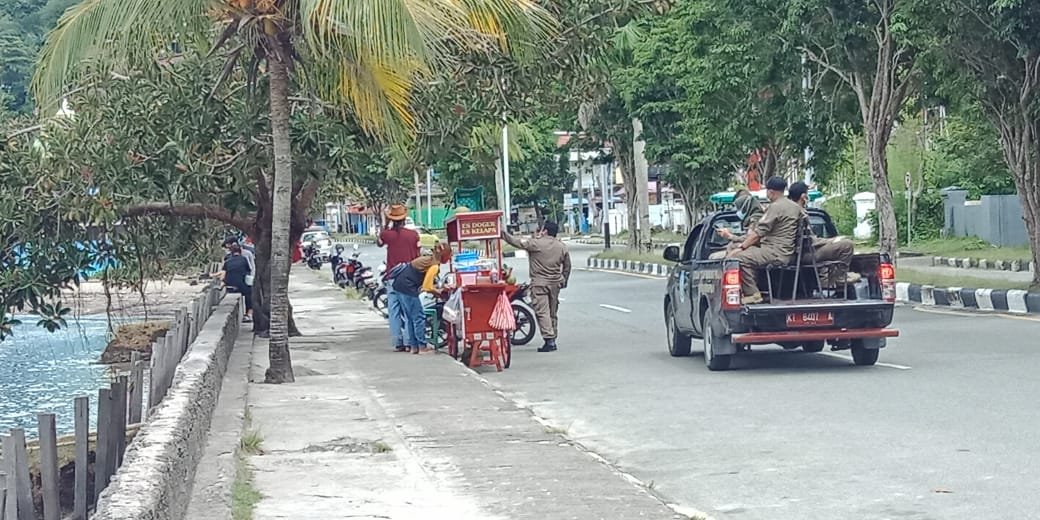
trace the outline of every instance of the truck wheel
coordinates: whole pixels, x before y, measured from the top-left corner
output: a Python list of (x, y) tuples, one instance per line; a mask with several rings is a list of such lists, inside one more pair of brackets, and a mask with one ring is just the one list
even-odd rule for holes
[(802, 344), (802, 348), (804, 352), (815, 353), (822, 352), (825, 346), (825, 341), (810, 341)]
[(666, 329), (668, 346), (671, 356), (676, 357), (690, 356), (692, 343), (691, 337), (682, 333), (677, 327), (672, 306), (669, 304), (666, 310)]
[(872, 366), (877, 362), (879, 355), (880, 349), (876, 348), (868, 348), (863, 345), (864, 341), (860, 339), (861, 340), (852, 340), (851, 347), (852, 356), (855, 364), (861, 366)]
[(705, 313), (703, 320), (703, 325), (702, 330), (703, 334), (704, 356), (705, 363), (709, 370), (714, 371), (728, 370), (731, 363), (732, 355), (716, 355), (714, 352), (714, 346), (720, 342), (729, 341), (729, 337), (720, 337), (715, 335), (712, 327), (709, 313)]

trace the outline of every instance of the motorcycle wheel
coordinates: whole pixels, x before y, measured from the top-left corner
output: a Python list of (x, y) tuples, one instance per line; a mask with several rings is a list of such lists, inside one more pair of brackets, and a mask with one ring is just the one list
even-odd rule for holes
[(537, 330), (536, 320), (531, 310), (524, 306), (513, 302), (512, 306), (516, 323), (516, 328), (513, 332), (511, 338), (511, 344), (517, 346), (522, 346), (528, 344), (533, 340)]
[(384, 318), (388, 318), (388, 309), (387, 292), (384, 290), (380, 290), (375, 296), (373, 302), (375, 308)]

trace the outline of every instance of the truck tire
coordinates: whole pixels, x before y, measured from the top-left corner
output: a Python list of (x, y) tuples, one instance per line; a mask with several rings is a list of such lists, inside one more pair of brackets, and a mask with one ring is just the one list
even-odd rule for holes
[(864, 346), (864, 340), (860, 339), (851, 341), (851, 352), (855, 364), (859, 366), (872, 366), (877, 362), (879, 355), (880, 349), (876, 348), (868, 348)]
[(691, 337), (681, 332), (676, 325), (673, 309), (670, 303), (666, 306), (666, 330), (669, 353), (674, 357), (684, 357), (690, 355), (692, 343)]
[(716, 355), (713, 346), (721, 342), (727, 342), (730, 340), (729, 336), (719, 336), (714, 333), (710, 317), (710, 313), (705, 313), (703, 317), (702, 325), (702, 330), (704, 350), (704, 357), (705, 363), (709, 370), (714, 371), (728, 370), (730, 367), (732, 355)]
[(813, 353), (817, 353), (822, 352), (825, 346), (825, 341), (810, 341), (802, 344), (802, 348), (804, 352)]

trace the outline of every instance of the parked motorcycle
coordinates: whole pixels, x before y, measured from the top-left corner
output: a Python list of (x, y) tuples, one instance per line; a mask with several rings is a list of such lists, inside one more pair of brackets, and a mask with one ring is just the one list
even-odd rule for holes
[(514, 315), (516, 326), (511, 339), (511, 344), (517, 346), (522, 346), (528, 344), (533, 340), (537, 330), (537, 323), (531, 306), (530, 297), (530, 283), (525, 283), (517, 286), (516, 290), (511, 296), (510, 300)]
[(303, 249), (307, 265), (310, 269), (317, 270), (321, 268), (322, 263), (319, 250), (313, 245), (309, 245)]
[(359, 259), (360, 253), (355, 243), (354, 252), (347, 260), (340, 262), (337, 273), (336, 283), (341, 287), (353, 286), (360, 289), (357, 284), (357, 279), (359, 271), (364, 267)]
[(339, 283), (339, 267), (343, 260), (343, 254), (344, 248), (342, 244), (336, 244), (333, 254), (329, 258), (330, 267), (332, 272), (334, 282)]

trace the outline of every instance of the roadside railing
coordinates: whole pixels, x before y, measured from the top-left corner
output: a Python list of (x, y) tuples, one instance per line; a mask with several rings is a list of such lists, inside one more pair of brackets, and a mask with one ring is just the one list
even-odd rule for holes
[(59, 439), (56, 434), (56, 418), (54, 413), (38, 413), (38, 439), (27, 443), (25, 429), (15, 428), (0, 437), (0, 520), (59, 520), (64, 519), (85, 520), (110, 480), (122, 463), (126, 446), (171, 388), (178, 364), (224, 295), (219, 283), (213, 280), (184, 307), (176, 310), (165, 335), (153, 342), (147, 373), (147, 396), (145, 366), (140, 353), (132, 352), (129, 375), (121, 375), (108, 387), (98, 390), (96, 432), (90, 432), (90, 400), (86, 395), (74, 398), (74, 434)]

